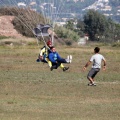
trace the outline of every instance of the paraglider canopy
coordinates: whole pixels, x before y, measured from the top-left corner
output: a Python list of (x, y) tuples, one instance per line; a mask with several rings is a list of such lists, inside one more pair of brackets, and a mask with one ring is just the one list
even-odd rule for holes
[(33, 29), (33, 34), (38, 37), (43, 36), (49, 36), (48, 29), (52, 27), (53, 26), (48, 25), (50, 24), (42, 25), (44, 24), (40, 24), (38, 25), (37, 26), (37, 27)]

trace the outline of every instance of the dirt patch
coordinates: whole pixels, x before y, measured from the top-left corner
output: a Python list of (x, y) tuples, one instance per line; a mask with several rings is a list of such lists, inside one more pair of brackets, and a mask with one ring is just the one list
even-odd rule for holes
[(14, 16), (0, 16), (0, 34), (1, 36), (5, 36), (10, 37), (8, 36), (13, 37), (22, 37), (22, 35), (17, 32), (14, 28), (13, 24), (12, 23), (13, 18), (14, 20)]

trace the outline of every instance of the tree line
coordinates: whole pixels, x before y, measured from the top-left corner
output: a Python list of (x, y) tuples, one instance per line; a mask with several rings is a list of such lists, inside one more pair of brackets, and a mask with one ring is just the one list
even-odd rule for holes
[(103, 15), (97, 11), (93, 10), (90, 10), (84, 15), (83, 20), (79, 19), (78, 18), (76, 26), (74, 23), (77, 21), (75, 19), (73, 20), (68, 21), (65, 26), (65, 27), (74, 31), (78, 33), (78, 35), (83, 36), (84, 34), (88, 34), (91, 41), (98, 41), (111, 42), (115, 42), (119, 40), (120, 40), (120, 25), (119, 23), (115, 23), (112, 19), (108, 18), (107, 18)]

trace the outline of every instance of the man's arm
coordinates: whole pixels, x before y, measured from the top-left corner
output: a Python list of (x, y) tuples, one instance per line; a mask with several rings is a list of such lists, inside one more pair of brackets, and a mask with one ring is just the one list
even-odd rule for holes
[(103, 59), (103, 65), (104, 63), (103, 68), (103, 70), (106, 70), (106, 61), (107, 60)]
[(40, 59), (43, 60), (43, 55), (45, 52), (45, 48), (43, 48), (42, 50), (41, 48), (40, 55)]
[(85, 71), (87, 67), (91, 64), (91, 60), (90, 62), (89, 60), (83, 68), (83, 71)]

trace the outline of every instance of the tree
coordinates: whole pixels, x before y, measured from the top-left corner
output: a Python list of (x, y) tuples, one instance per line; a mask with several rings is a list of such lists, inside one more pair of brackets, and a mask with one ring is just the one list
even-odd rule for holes
[(67, 21), (67, 22), (65, 26), (67, 29), (74, 30), (74, 20), (71, 20)]
[(98, 36), (99, 36), (103, 35), (106, 30), (107, 30), (108, 26), (107, 19), (106, 20), (105, 16), (94, 10), (89, 10), (84, 16), (84, 20), (83, 20), (85, 24), (85, 31), (84, 32), (89, 34), (91, 40), (96, 40)]
[(78, 35), (83, 36), (84, 36), (85, 25), (83, 21), (79, 19), (77, 22), (77, 27), (76, 25), (77, 29), (76, 31), (78, 32)]

